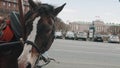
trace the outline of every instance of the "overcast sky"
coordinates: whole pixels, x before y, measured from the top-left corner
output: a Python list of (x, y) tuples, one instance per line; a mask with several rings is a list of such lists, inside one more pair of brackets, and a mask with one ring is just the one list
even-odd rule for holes
[(58, 16), (59, 17), (65, 22), (68, 21), (85, 21), (90, 22), (96, 19), (100, 19), (106, 23), (112, 22), (116, 23), (120, 23), (120, 4), (119, 0), (39, 0), (44, 3), (48, 3), (56, 6), (59, 6), (65, 3), (67, 3), (67, 4), (63, 10)]

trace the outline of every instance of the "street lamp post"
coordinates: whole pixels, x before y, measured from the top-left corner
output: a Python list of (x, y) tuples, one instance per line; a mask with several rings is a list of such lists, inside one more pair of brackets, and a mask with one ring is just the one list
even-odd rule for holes
[(93, 20), (92, 25), (90, 25), (89, 30), (89, 39), (93, 41), (94, 39), (95, 29), (94, 22)]
[(94, 40), (95, 30), (94, 21), (92, 22), (93, 28), (93, 36), (92, 40)]

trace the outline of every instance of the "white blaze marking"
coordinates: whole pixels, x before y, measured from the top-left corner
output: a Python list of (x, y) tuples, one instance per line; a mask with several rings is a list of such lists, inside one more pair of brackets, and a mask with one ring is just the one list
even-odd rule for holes
[[(28, 52), (31, 50), (32, 46), (25, 44), (23, 51), (19, 58), (19, 63), (24, 63), (22, 62), (28, 63), (25, 61), (28, 61), (34, 64), (35, 62), (35, 58), (34, 60), (35, 56), (34, 58), (31, 57), (31, 53)], [(40, 19), (40, 17), (37, 17), (33, 22), (33, 29), (27, 39), (28, 40), (34, 42), (37, 32), (37, 26), (38, 22)]]
[[(37, 32), (37, 26), (38, 22), (40, 19), (40, 17), (37, 17), (33, 22), (33, 29), (27, 39), (28, 40), (34, 42), (35, 40), (35, 39)], [(27, 56), (28, 58), (28, 62), (31, 63), (32, 67), (34, 66), (37, 56), (32, 56), (30, 52)], [(31, 48), (32, 48), (32, 47), (31, 46)]]
[(28, 40), (34, 42), (36, 36), (37, 30), (37, 26), (38, 22), (40, 19), (40, 17), (37, 17), (33, 22), (33, 29), (27, 39)]

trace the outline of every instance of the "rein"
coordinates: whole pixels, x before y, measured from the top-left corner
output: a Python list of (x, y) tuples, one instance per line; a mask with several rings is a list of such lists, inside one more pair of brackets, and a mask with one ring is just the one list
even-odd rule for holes
[(22, 44), (22, 42), (20, 41), (10, 42), (0, 41), (1, 42), (2, 42), (0, 45), (0, 47), (5, 46), (16, 46), (13, 44)]

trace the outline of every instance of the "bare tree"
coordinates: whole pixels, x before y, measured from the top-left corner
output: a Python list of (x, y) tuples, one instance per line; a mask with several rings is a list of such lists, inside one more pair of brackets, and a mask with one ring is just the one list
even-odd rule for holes
[(55, 25), (56, 31), (67, 31), (68, 27), (67, 26), (60, 18), (56, 18), (55, 21)]
[(114, 26), (110, 26), (108, 30), (109, 33), (114, 34), (120, 34), (120, 26), (116, 26), (112, 25)]
[(64, 36), (65, 36), (67, 31), (68, 31), (69, 27), (69, 25), (65, 24), (60, 18), (56, 18), (55, 21), (55, 25), (56, 31), (61, 31), (63, 35)]

